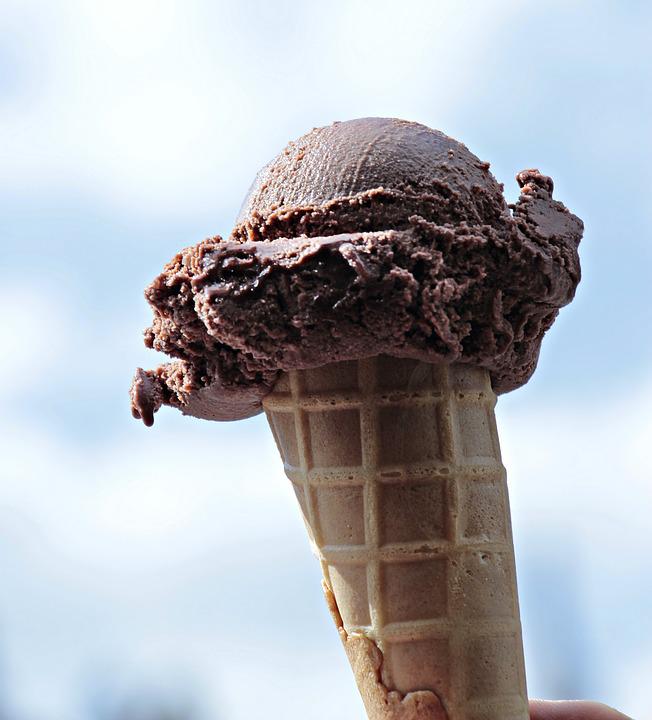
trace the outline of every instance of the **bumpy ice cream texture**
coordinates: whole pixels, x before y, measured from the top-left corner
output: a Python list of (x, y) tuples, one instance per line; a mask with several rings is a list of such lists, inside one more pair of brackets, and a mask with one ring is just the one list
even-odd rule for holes
[(502, 393), (523, 385), (535, 370), (542, 338), (562, 307), (571, 301), (581, 274), (577, 249), (583, 230), (582, 222), (552, 197), (553, 180), (532, 169), (516, 175), (521, 192), (516, 204), (508, 206), (490, 169), (458, 141), (418, 123), (371, 117), (315, 129), (286, 147), (256, 178), (229, 239), (214, 237), (181, 251), (145, 291), (154, 312), (154, 324), (145, 332), (145, 344), (177, 359), (148, 372), (138, 368), (131, 390), (133, 414), (149, 425), (161, 405), (170, 405), (199, 418), (234, 421), (257, 413), (280, 372), (382, 354), (428, 361), (471, 363), (489, 370), (495, 392)]

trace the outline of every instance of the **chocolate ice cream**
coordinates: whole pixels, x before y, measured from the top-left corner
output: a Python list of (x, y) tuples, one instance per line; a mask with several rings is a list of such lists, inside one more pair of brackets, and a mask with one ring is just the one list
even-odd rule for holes
[(535, 369), (543, 336), (562, 307), (572, 300), (580, 275), (577, 247), (582, 235), (583, 223), (552, 197), (553, 180), (532, 169), (516, 175), (522, 193), (515, 205), (506, 205), (501, 187), (484, 164), (462, 144), (420, 124), (392, 119), (366, 118), (315, 129), (293, 143), (261, 171), (248, 194), (229, 240), (214, 237), (180, 252), (145, 291), (156, 317), (144, 336), (146, 344), (177, 359), (152, 371), (138, 370), (131, 389), (133, 415), (151, 426), (155, 412), (164, 404), (179, 408), (185, 414), (213, 420), (235, 420), (256, 415), (280, 372), (384, 354), (433, 362), (468, 363), (488, 369), (497, 394), (522, 386)]

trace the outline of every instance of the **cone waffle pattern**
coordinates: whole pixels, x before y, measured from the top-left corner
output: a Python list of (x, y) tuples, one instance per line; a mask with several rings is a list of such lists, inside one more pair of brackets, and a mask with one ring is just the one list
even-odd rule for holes
[[(383, 356), (284, 374), (264, 403), (272, 430), (303, 512), (311, 541), (349, 637), (365, 636), (384, 654), (379, 679), (387, 689), (405, 694), (426, 689), (437, 694), (450, 720), (528, 720), (528, 711), (508, 497), (494, 417), (495, 397), (486, 371), (459, 365), (434, 365)], [(368, 707), (369, 716), (386, 717)]]

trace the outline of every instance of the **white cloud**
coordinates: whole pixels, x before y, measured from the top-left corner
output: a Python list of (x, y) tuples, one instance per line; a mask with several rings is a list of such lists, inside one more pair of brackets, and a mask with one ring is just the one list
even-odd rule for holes
[[(521, 397), (499, 413), (504, 459), (508, 472), (517, 555), (520, 562), (541, 562), (542, 568), (526, 567), (520, 578), (536, 582), (532, 590), (522, 584), (526, 642), (530, 641), (535, 697), (554, 692), (557, 683), (554, 667), (545, 668), (546, 657), (537, 653), (561, 651), (558, 663), (568, 663), (568, 674), (576, 673), (596, 699), (618, 706), (633, 717), (647, 717), (643, 693), (631, 678), (639, 678), (640, 653), (650, 644), (649, 601), (646, 581), (652, 571), (649, 541), (649, 509), (652, 502), (652, 460), (648, 451), (652, 434), (652, 381), (631, 385), (631, 394), (620, 398), (606, 387), (585, 405), (569, 403), (527, 409)], [(534, 646), (543, 629), (559, 635), (548, 638), (553, 650)], [(547, 591), (557, 604), (545, 600)], [(541, 581), (546, 580), (552, 585), (548, 591)]]
[(628, 659), (627, 663), (616, 671), (616, 683), (619, 688), (615, 694), (613, 702), (616, 707), (621, 707), (633, 718), (641, 719), (652, 717), (652, 698), (649, 686), (649, 681), (652, 676), (652, 655), (648, 651), (644, 656)]
[(256, 454), (251, 455), (251, 444), (261, 444), (260, 424), (251, 424), (251, 440), (231, 429), (223, 433), (218, 425), (199, 432), (193, 422), (165, 431), (165, 416), (153, 433), (134, 425), (131, 437), (114, 437), (110, 446), (87, 448), (30, 426), (21, 426), (9, 418), (3, 420), (3, 464), (4, 484), (2, 506), (7, 514), (17, 513), (36, 527), (52, 553), (75, 563), (90, 564), (109, 570), (134, 569), (145, 563), (182, 563), (208, 545), (214, 547), (243, 545), (250, 546), (270, 535), (281, 534), (288, 522), (296, 522), (294, 503), (280, 464), (270, 459), (275, 450), (266, 435)]
[(47, 382), (46, 373), (67, 355), (73, 339), (70, 308), (65, 295), (57, 285), (49, 281), (47, 277), (40, 274), (36, 283), (24, 283), (18, 274), (5, 278), (0, 289), (0, 305), (3, 309), (2, 320), (2, 351), (0, 355), (0, 373), (5, 380), (0, 387), (0, 393), (5, 394), (19, 395), (32, 385)]
[[(598, 393), (590, 404), (575, 407), (571, 403), (523, 410), (503, 416), (503, 450), (511, 481), (513, 502), (522, 514), (519, 523), (525, 530), (526, 522), (536, 526), (563, 521), (580, 537), (594, 538), (596, 518), (620, 529), (616, 541), (625, 547), (647, 524), (645, 507), (640, 505), (640, 499), (652, 497), (652, 463), (645, 449), (652, 433), (652, 420), (649, 409), (652, 398), (652, 382), (642, 386), (632, 386), (631, 395), (620, 397), (609, 393), (609, 389)], [(628, 521), (623, 524), (624, 512)]]

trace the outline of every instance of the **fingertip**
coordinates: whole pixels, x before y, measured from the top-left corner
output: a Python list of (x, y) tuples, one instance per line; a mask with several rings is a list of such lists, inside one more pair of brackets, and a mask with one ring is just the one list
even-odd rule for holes
[(554, 701), (530, 700), (530, 720), (631, 720), (633, 719), (604, 704), (591, 701)]

